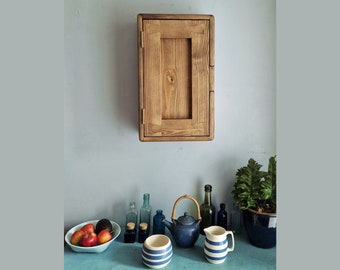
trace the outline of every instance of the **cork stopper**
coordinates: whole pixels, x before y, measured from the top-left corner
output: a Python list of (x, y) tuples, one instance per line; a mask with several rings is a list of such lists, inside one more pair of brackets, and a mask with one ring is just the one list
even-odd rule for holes
[(131, 222), (130, 222), (126, 224), (126, 229), (129, 230), (134, 230), (135, 226), (135, 223)]
[(147, 230), (148, 226), (148, 224), (146, 223), (140, 223), (139, 228), (141, 230)]

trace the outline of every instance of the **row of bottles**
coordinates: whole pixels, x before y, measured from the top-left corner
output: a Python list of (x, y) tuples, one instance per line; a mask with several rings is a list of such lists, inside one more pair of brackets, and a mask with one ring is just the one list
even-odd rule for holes
[[(138, 242), (143, 243), (146, 238), (150, 235), (151, 215), (150, 194), (146, 192), (143, 196), (143, 203), (140, 209), (139, 214), (139, 226), (137, 231), (138, 214), (135, 202), (130, 202), (130, 206), (127, 212), (126, 217), (126, 230), (124, 236), (124, 243), (134, 243), (137, 237)], [(161, 220), (165, 218), (161, 209), (156, 210), (156, 214), (153, 218), (153, 234), (165, 234), (165, 227)]]
[(205, 195), (204, 200), (200, 207), (200, 212), (202, 219), (200, 226), (200, 234), (204, 234), (203, 229), (213, 225), (217, 225), (223, 227), (224, 229), (233, 231), (234, 234), (237, 234), (241, 232), (242, 222), (242, 217), (239, 209), (235, 208), (230, 209), (229, 222), (228, 224), (228, 215), (226, 211), (226, 207), (225, 203), (220, 203), (220, 208), (217, 213), (216, 224), (215, 221), (215, 207), (212, 203), (211, 197), (212, 186), (208, 184), (204, 186)]
[[(133, 243), (137, 240), (138, 242), (143, 243), (146, 238), (150, 235), (151, 219), (151, 215), (150, 194), (146, 192), (143, 196), (143, 203), (140, 209), (139, 214), (139, 221), (135, 202), (130, 202), (129, 210), (127, 211), (126, 218), (126, 230), (124, 236), (124, 243)], [(214, 225), (220, 226), (226, 229), (229, 229), (228, 222), (228, 216), (225, 207), (225, 203), (220, 203), (220, 208), (217, 214), (217, 219), (215, 223), (216, 212), (215, 207), (212, 203), (211, 192), (212, 194), (212, 186), (207, 183), (204, 187), (205, 196), (204, 197), (204, 202), (200, 206), (200, 214), (202, 218), (200, 225), (200, 233), (204, 235), (204, 228)], [(153, 227), (152, 234), (165, 234), (165, 224), (160, 220), (165, 219), (162, 209), (158, 209), (155, 214), (153, 218)]]

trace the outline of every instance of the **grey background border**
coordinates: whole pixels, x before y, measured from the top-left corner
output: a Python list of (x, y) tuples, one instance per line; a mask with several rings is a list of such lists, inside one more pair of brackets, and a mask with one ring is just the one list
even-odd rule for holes
[(278, 166), (278, 228), (277, 269), (331, 269), (331, 265), (338, 265), (337, 254), (339, 236), (337, 218), (333, 211), (337, 204), (338, 191), (336, 182), (340, 179), (337, 172), (339, 165), (339, 106), (339, 62), (339, 8), (340, 1), (289, 1), (277, 1), (277, 144)]
[[(19, 269), (23, 268), (42, 269), (63, 269), (63, 67), (63, 1), (6, 1), (2, 6), (0, 13), (1, 48), (0, 53), (1, 89), (0, 106), (1, 130), (0, 150), (1, 165), (0, 176), (2, 185), (0, 193), (2, 241), (0, 245), (1, 263), (3, 269)], [(339, 2), (327, 0), (321, 1), (297, 1), (279, 0), (277, 6), (277, 133), (279, 213), (278, 226), (277, 269), (318, 269), (337, 265), (337, 253), (339, 236), (337, 218), (334, 214), (338, 199), (339, 161), (339, 62)]]
[(0, 196), (1, 220), (0, 261), (1, 269), (63, 269), (63, 130), (63, 22), (63, 1), (39, 1), (2, 1), (0, 11), (0, 31), (1, 35), (0, 50), (0, 117), (1, 121), (0, 152), (0, 177), (1, 181)]

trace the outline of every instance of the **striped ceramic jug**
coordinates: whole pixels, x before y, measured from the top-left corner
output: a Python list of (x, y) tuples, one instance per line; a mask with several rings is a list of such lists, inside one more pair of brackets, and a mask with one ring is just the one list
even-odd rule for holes
[[(217, 226), (211, 226), (204, 229), (205, 235), (204, 250), (205, 257), (209, 263), (218, 264), (222, 263), (226, 260), (228, 252), (234, 251), (234, 236), (232, 231), (226, 231), (223, 227)], [(232, 241), (231, 247), (229, 247), (228, 240), (228, 236), (229, 234)]]

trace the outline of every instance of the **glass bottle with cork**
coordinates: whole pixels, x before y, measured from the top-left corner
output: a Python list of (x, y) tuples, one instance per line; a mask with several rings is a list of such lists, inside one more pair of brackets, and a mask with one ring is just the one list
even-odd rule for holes
[(136, 234), (135, 223), (131, 222), (128, 222), (126, 225), (126, 230), (124, 236), (124, 243), (134, 243), (136, 239)]
[(138, 242), (140, 243), (144, 243), (144, 242), (149, 235), (148, 230), (149, 232), (148, 224), (144, 222), (142, 222), (142, 224), (141, 222), (139, 226), (138, 237)]
[(126, 217), (126, 224), (130, 223), (134, 223), (135, 225), (135, 230), (136, 232), (136, 228), (138, 220), (138, 213), (136, 209), (136, 203), (134, 202), (130, 202), (128, 212), (127, 210)]
[(210, 226), (215, 225), (215, 208), (212, 202), (211, 198), (212, 186), (208, 184), (207, 183), (204, 187), (205, 194), (204, 201), (201, 205), (200, 208), (200, 212), (202, 219), (201, 223), (200, 224), (200, 233), (204, 235), (205, 235), (204, 230), (204, 228), (206, 228)]
[(131, 243), (135, 242), (137, 231), (137, 227), (136, 229), (138, 219), (138, 215), (135, 202), (130, 202), (128, 212), (127, 210), (126, 217), (126, 230), (124, 236), (124, 242), (127, 243)]

